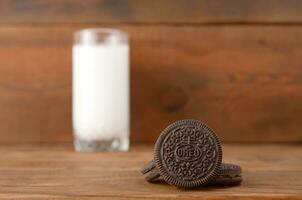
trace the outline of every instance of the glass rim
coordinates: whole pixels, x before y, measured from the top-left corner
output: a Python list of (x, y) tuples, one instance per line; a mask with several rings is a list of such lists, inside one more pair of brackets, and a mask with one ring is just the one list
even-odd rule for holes
[(128, 33), (119, 29), (111, 28), (85, 28), (74, 32), (74, 36), (80, 36), (88, 33), (89, 34), (94, 34), (99, 35), (97, 34), (112, 35), (117, 36), (128, 37)]

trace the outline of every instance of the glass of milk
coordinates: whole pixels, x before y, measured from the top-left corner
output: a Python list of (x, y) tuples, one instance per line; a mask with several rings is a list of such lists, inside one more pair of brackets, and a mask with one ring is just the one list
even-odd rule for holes
[(129, 147), (129, 58), (129, 52), (128, 37), (127, 33), (113, 29), (84, 29), (74, 33), (74, 40), (72, 52), (73, 62), (73, 109), (72, 107), (73, 114), (74, 144), (76, 151), (92, 152), (99, 151), (127, 151)]

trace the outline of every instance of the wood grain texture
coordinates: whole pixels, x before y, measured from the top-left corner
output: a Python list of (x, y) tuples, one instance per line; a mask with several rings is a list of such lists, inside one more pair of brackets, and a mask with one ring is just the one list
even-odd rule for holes
[(208, 187), (195, 190), (181, 190), (163, 183), (153, 184), (147, 183), (139, 171), (142, 165), (151, 159), (153, 152), (151, 146), (133, 146), (130, 152), (124, 153), (74, 153), (70, 145), (0, 145), (0, 175), (1, 179), (0, 190), (0, 199), (197, 199), (244, 199), (248, 200), (257, 199), (302, 199), (302, 146), (252, 145), (248, 146), (224, 145), (224, 161), (239, 164), (243, 169), (243, 181), (240, 186), (226, 187)]
[(0, 0), (0, 23), (82, 23), (84, 22), (93, 23), (97, 22), (102, 23), (302, 23), (302, 17), (301, 11), (302, 7), (302, 2), (298, 0), (243, 0), (221, 0), (217, 1), (197, 0), (167, 0), (163, 1), (159, 0), (125, 0), (121, 1), (111, 0), (63, 0), (59, 1), (47, 0)]
[[(302, 142), (302, 68), (301, 64), (302, 28), (298, 26), (286, 27), (265, 27), (259, 26), (247, 27), (229, 26), (225, 27), (165, 26), (118, 26), (131, 34), (131, 110), (132, 142), (154, 142), (162, 130), (170, 123), (178, 119), (193, 118), (202, 120), (215, 130), (223, 141), (294, 142)], [(84, 26), (59, 26), (0, 26), (0, 129), (0, 142), (49, 142), (68, 141), (72, 140), (71, 119), (71, 54), (72, 32)]]

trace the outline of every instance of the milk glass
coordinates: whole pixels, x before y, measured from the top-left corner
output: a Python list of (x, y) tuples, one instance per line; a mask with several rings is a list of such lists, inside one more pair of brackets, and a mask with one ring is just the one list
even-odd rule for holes
[(73, 113), (72, 117), (74, 134), (74, 146), (76, 151), (92, 152), (97, 151), (127, 151), (129, 147), (129, 58), (128, 34), (119, 30), (111, 29), (84, 29), (74, 33), (74, 42), (72, 51), (73, 63), (73, 84), (72, 109)]

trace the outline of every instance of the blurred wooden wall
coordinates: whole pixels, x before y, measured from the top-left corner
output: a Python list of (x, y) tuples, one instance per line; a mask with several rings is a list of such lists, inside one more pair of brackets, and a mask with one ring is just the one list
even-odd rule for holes
[(131, 34), (131, 90), (132, 140), (138, 142), (150, 142), (155, 140), (165, 126), (177, 119), (196, 118), (204, 121), (214, 128), (224, 141), (296, 142), (302, 142), (302, 1), (294, 0), (222, 0), (216, 1), (196, 0), (63, 0), (0, 0), (0, 142), (63, 142), (72, 140), (71, 117), (71, 56), (72, 34), (75, 30), (90, 27), (111, 27), (123, 29)]

